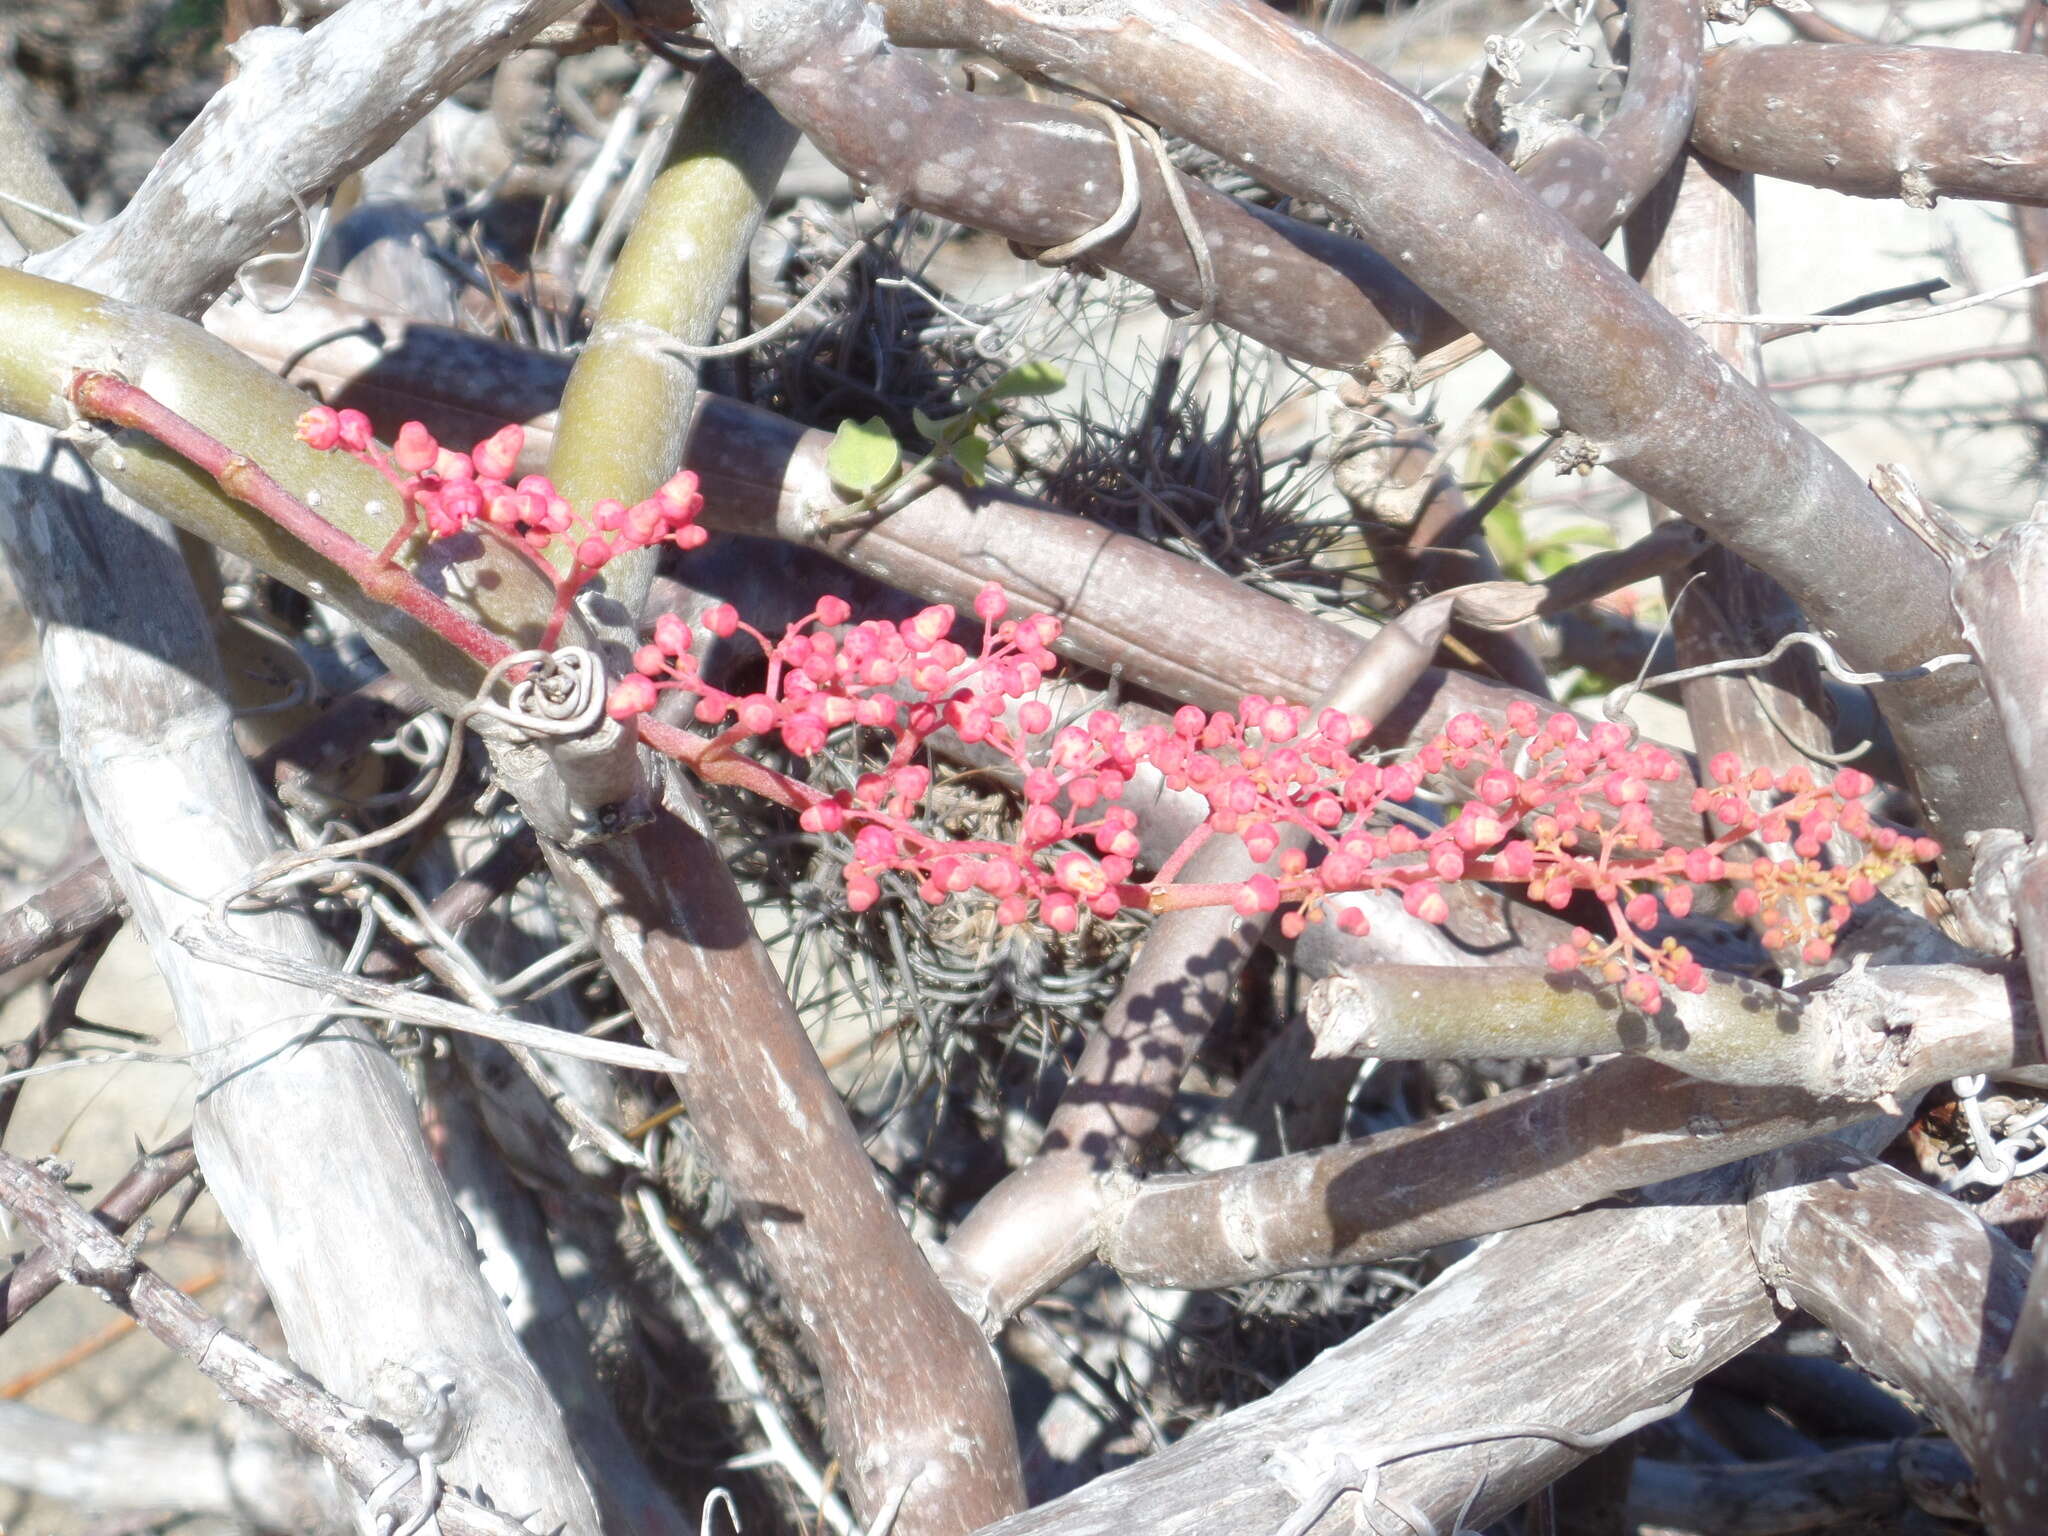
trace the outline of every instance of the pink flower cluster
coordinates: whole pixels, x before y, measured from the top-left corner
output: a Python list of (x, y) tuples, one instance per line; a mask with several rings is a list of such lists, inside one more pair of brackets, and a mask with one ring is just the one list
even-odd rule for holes
[[(1757, 920), (1765, 946), (1823, 964), (1851, 910), (1901, 865), (1936, 856), (1935, 844), (1875, 825), (1862, 801), (1873, 781), (1850, 769), (1819, 785), (1804, 770), (1747, 772), (1727, 753), (1713, 760), (1692, 804), (1715, 830), (1698, 846), (1668, 847), (1650, 810), (1651, 785), (1684, 777), (1677, 759), (1610, 722), (1583, 729), (1577, 717), (1515, 702), (1499, 726), (1462, 713), (1401, 762), (1363, 762), (1355, 756), (1370, 721), (1248, 695), (1235, 712), (1183, 707), (1169, 724), (1130, 729), (1108, 710), (1057, 728), (1036, 691), (1053, 667), (1060, 622), (1047, 614), (1006, 621), (1007, 596), (990, 582), (973, 603), (983, 628), (977, 655), (953, 640), (954, 609), (935, 605), (900, 623), (850, 621), (849, 605), (829, 595), (773, 642), (721, 604), (701, 621), (716, 636), (746, 630), (767, 660), (762, 691), (730, 695), (699, 676), (689, 625), (667, 614), (607, 701), (612, 717), (626, 721), (650, 709), (664, 688), (695, 694), (697, 721), (726, 727), (704, 750), (700, 762), (772, 733), (797, 757), (814, 756), (841, 727), (870, 727), (894, 742), (885, 766), (800, 812), (807, 831), (851, 837), (844, 884), (855, 911), (878, 901), (885, 872), (909, 876), (928, 903), (978, 891), (1006, 925), (1038, 919), (1059, 932), (1136, 905), (1153, 911), (1226, 902), (1248, 916), (1275, 912), (1290, 937), (1329, 917), (1353, 934), (1367, 927), (1362, 911), (1329, 898), (1360, 890), (1398, 891), (1409, 914), (1439, 924), (1450, 917), (1444, 886), (1465, 878), (1522, 886), (1530, 900), (1564, 911), (1582, 891), (1606, 908), (1610, 938), (1580, 927), (1547, 957), (1558, 970), (1590, 969), (1648, 1012), (1660, 1008), (1663, 986), (1704, 990), (1706, 971), (1675, 938), (1649, 939), (1664, 915), (1687, 916), (1698, 884), (1736, 881), (1735, 913)], [(683, 471), (635, 506), (602, 500), (580, 516), (543, 475), (514, 478), (524, 431), (507, 425), (465, 454), (445, 448), (417, 421), (403, 426), (387, 458), (361, 412), (317, 406), (303, 414), (297, 434), (316, 451), (344, 450), (382, 473), (402, 496), (402, 523), (380, 556), (390, 562), (423, 523), (433, 538), (481, 525), (526, 553), (553, 582), (557, 600), (540, 643), (552, 647), (577, 590), (618, 553), (666, 541), (690, 549), (705, 542), (697, 477)], [(1011, 841), (960, 841), (933, 835), (920, 820), (932, 775), (914, 756), (941, 727), (1001, 752), (1019, 771), (1025, 807)], [(1142, 767), (1207, 803), (1207, 817), (1146, 883), (1134, 883), (1138, 817), (1117, 801)], [(1235, 836), (1264, 871), (1225, 885), (1189, 885), (1173, 879), (1199, 845), (1213, 835)], [(1449, 818), (1398, 810), (1446, 774), (1470, 793)], [(1821, 855), (1838, 833), (1863, 845), (1860, 858), (1827, 864)], [(548, 565), (541, 552), (564, 535), (576, 539), (567, 573)], [(1745, 841), (1781, 851), (1746, 861), (1726, 856)]]
[[(630, 506), (613, 499), (600, 500), (580, 515), (545, 476), (532, 474), (513, 479), (524, 442), (524, 428), (508, 424), (464, 453), (443, 447), (419, 421), (407, 422), (399, 431), (388, 458), (373, 438), (369, 420), (358, 410), (315, 406), (300, 416), (298, 438), (319, 452), (341, 448), (384, 475), (401, 496), (401, 524), (381, 554), (392, 560), (424, 523), (430, 538), (452, 537), (473, 524), (488, 528), (534, 558), (557, 588), (557, 602), (543, 644), (552, 646), (571, 600), (590, 577), (621, 552), (666, 542), (686, 550), (701, 546), (709, 535), (696, 523), (704, 503), (696, 474), (686, 470), (675, 475), (650, 497)], [(538, 557), (553, 541), (578, 532), (570, 571), (562, 576)]]
[[(885, 766), (802, 811), (806, 830), (852, 838), (844, 879), (855, 911), (875, 903), (884, 872), (908, 876), (928, 903), (979, 891), (1008, 925), (1036, 918), (1059, 932), (1134, 905), (1153, 910), (1228, 902), (1247, 915), (1275, 912), (1288, 935), (1329, 917), (1353, 934), (1367, 927), (1362, 911), (1329, 898), (1354, 890), (1397, 890), (1408, 913), (1439, 924), (1450, 916), (1444, 885), (1466, 878), (1521, 886), (1531, 900), (1561, 911), (1587, 891), (1608, 910), (1611, 939), (1580, 928), (1548, 957), (1558, 969), (1589, 968), (1648, 1012), (1660, 1008), (1663, 985), (1701, 991), (1707, 973), (1680, 943), (1646, 937), (1663, 918), (1691, 912), (1695, 885), (1738, 880), (1737, 913), (1761, 916), (1765, 943), (1824, 961), (1849, 910), (1899, 865), (1933, 856), (1935, 846), (1874, 825), (1860, 798), (1874, 787), (1867, 776), (1847, 769), (1822, 786), (1798, 770), (1774, 779), (1717, 757), (1693, 806), (1719, 830), (1698, 846), (1669, 847), (1651, 814), (1651, 786), (1685, 776), (1669, 752), (1636, 743), (1625, 728), (1515, 702), (1499, 727), (1466, 713), (1398, 763), (1356, 758), (1369, 721), (1252, 695), (1233, 712), (1183, 707), (1170, 724), (1130, 729), (1108, 710), (1056, 728), (1047, 705), (1031, 696), (1053, 666), (1059, 622), (1046, 614), (1007, 622), (1007, 597), (991, 582), (974, 602), (983, 632), (978, 656), (951, 640), (955, 611), (934, 606), (899, 624), (871, 621), (847, 628), (848, 605), (830, 596), (773, 642), (721, 604), (701, 621), (713, 635), (750, 634), (768, 662), (761, 692), (730, 695), (699, 677), (688, 624), (665, 615), (608, 702), (616, 719), (643, 713), (666, 688), (695, 695), (698, 721), (725, 727), (714, 748), (773, 734), (796, 756), (812, 756), (840, 726), (873, 727), (895, 743)], [(998, 750), (1020, 771), (1024, 808), (1012, 841), (960, 841), (932, 835), (919, 820), (931, 773), (911, 758), (941, 726)], [(1147, 883), (1134, 883), (1137, 815), (1118, 803), (1133, 775), (1146, 766), (1207, 803), (1207, 818)], [(1205, 839), (1233, 835), (1269, 870), (1224, 886), (1179, 885), (1173, 878)], [(1432, 782), (1469, 786), (1453, 816), (1388, 818)], [(1865, 843), (1861, 860), (1824, 866), (1822, 848), (1838, 830)], [(1790, 846), (1792, 857), (1744, 861), (1726, 856), (1747, 838)]]

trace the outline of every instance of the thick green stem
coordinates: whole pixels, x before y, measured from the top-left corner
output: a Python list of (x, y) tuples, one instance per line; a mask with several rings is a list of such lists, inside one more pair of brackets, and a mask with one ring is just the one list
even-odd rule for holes
[[(631, 504), (650, 495), (679, 468), (697, 404), (698, 362), (672, 343), (701, 346), (712, 338), (797, 136), (794, 130), (722, 60), (707, 64), (694, 84), (666, 166), (658, 176), (612, 271), (593, 327), (564, 389), (548, 470), (560, 493), (581, 507), (607, 496)], [(584, 610), (607, 636), (629, 645), (654, 569), (653, 550), (622, 554), (585, 593)], [(558, 563), (566, 564), (569, 552), (557, 546)]]
[(256, 509), (318, 555), (342, 569), (373, 600), (397, 608), (473, 658), (488, 665), (511, 653), (511, 648), (499, 635), (454, 611), (407, 570), (345, 534), (284, 491), (277, 481), (247, 456), (230, 450), (129, 382), (108, 372), (85, 372), (76, 376), (70, 394), (75, 406), (90, 419), (138, 429), (211, 475), (230, 499)]

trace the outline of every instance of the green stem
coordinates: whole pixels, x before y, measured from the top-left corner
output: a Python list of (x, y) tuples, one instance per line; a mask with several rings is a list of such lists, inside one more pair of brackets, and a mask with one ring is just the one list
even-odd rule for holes
[(68, 395), (86, 417), (140, 430), (211, 475), (229, 497), (264, 514), (315, 553), (346, 572), (369, 597), (399, 609), (488, 667), (512, 652), (512, 647), (498, 635), (451, 609), (404, 568), (388, 562), (298, 501), (252, 460), (232, 450), (128, 381), (109, 373), (88, 371), (75, 375)]

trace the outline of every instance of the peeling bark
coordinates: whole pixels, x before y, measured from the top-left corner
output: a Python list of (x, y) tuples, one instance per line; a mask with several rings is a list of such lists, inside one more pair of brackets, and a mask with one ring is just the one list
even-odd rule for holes
[[(1382, 1321), (1326, 1353), (1267, 1398), (1202, 1426), (1169, 1449), (990, 1529), (981, 1536), (1192, 1536), (1220, 1531), (1272, 1531), (1330, 1492), (1328, 1474), (1348, 1465), (1352, 1482), (1393, 1445), (1416, 1436), (1520, 1420), (1595, 1432), (1636, 1411), (1668, 1402), (1694, 1380), (1775, 1329), (1777, 1317), (1754, 1269), (1741, 1213), (1722, 1203), (1740, 1184), (1719, 1173), (1661, 1189), (1656, 1204), (1588, 1212), (1496, 1238)], [(1587, 1454), (1546, 1440), (1523, 1437), (1396, 1461), (1384, 1467), (1383, 1489), (1443, 1530), (1484, 1478), (1466, 1527), (1482, 1530)], [(1317, 1529), (1369, 1529), (1353, 1498), (1340, 1495), (1335, 1518)], [(1588, 1295), (1602, 1298), (1599, 1328), (1559, 1326), (1558, 1318), (1580, 1315)]]
[(1859, 1365), (1909, 1390), (1962, 1448), (1983, 1483), (1984, 1516), (1997, 1536), (2021, 1536), (2038, 1528), (2039, 1482), (2044, 1460), (2044, 1407), (2031, 1372), (2023, 1391), (2000, 1364), (2014, 1335), (2029, 1270), (2025, 1256), (1966, 1207), (1894, 1170), (1829, 1143), (1814, 1143), (1759, 1162), (1749, 1212), (1759, 1268), (1780, 1297), (1840, 1334)]

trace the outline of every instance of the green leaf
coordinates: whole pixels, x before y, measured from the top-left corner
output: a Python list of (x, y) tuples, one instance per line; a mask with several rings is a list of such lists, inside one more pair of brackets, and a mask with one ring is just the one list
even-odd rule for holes
[(1042, 359), (1024, 363), (1004, 374), (985, 394), (988, 399), (1051, 395), (1065, 386), (1065, 374), (1055, 365)]
[(890, 429), (882, 417), (874, 416), (863, 422), (843, 421), (836, 431), (827, 456), (827, 470), (833, 482), (842, 489), (857, 495), (864, 494), (887, 484), (899, 472), (901, 453)]
[(935, 444), (944, 443), (957, 424), (962, 422), (965, 413), (939, 418), (929, 416), (919, 408), (913, 407), (913, 423), (917, 431), (929, 441)]
[(986, 464), (991, 445), (988, 439), (969, 434), (951, 445), (951, 456), (960, 469), (963, 478), (969, 486), (980, 487), (986, 480)]

